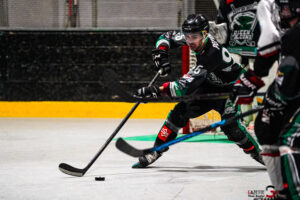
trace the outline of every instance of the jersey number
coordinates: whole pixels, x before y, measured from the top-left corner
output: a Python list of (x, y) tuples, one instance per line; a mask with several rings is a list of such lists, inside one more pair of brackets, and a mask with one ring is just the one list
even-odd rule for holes
[(202, 65), (197, 65), (193, 67), (192, 70), (194, 74), (199, 74), (201, 70), (203, 67)]
[(233, 60), (230, 54), (226, 48), (222, 48), (222, 58), (225, 63), (231, 63)]
[(184, 37), (184, 35), (179, 32), (179, 33), (176, 34), (175, 39), (177, 41), (179, 41), (183, 39)]

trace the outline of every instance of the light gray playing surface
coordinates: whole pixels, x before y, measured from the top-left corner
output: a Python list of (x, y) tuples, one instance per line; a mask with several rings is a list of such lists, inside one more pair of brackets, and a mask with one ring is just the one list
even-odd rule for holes
[[(248, 190), (265, 190), (266, 185), (271, 185), (264, 167), (246, 155), (234, 144), (202, 143), (180, 143), (175, 145), (156, 162), (150, 167), (146, 169), (132, 169), (131, 165), (135, 163), (137, 159), (128, 156), (117, 150), (113, 141), (83, 178), (73, 177), (61, 173), (58, 169), (59, 163), (64, 162), (79, 168), (84, 168), (119, 124), (122, 119), (91, 119), (17, 118), (0, 118), (0, 199), (7, 200), (27, 199), (32, 200), (53, 200), (57, 199), (68, 200), (90, 200), (97, 199), (136, 200), (147, 199), (152, 200), (156, 199), (173, 200), (183, 199), (208, 200), (253, 200), (254, 198), (248, 196)], [(116, 136), (121, 137), (147, 135), (157, 133), (164, 120), (142, 120), (130, 119)], [(129, 141), (132, 145), (142, 148), (147, 148), (152, 146), (154, 142), (136, 141)], [(104, 176), (106, 181), (95, 181), (94, 176)]]

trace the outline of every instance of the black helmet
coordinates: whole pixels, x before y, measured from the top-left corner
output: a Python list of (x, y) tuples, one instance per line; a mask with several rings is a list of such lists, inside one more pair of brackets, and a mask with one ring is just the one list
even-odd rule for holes
[(187, 17), (187, 19), (183, 22), (182, 27), (182, 32), (185, 33), (193, 33), (198, 32), (202, 33), (202, 31), (204, 31), (208, 32), (209, 30), (209, 24), (207, 19), (204, 15), (200, 14), (192, 14)]

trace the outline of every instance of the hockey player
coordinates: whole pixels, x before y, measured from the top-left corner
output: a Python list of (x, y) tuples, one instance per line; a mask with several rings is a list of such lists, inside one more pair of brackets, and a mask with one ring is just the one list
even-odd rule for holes
[(281, 63), (279, 66), (276, 79), (269, 88), (265, 97), (264, 102), (265, 109), (258, 116), (255, 125), (255, 130), (258, 138), (263, 145), (263, 150), (262, 155), (269, 173), (271, 181), (278, 193), (275, 199), (285, 199), (300, 200), (300, 182), (299, 178), (300, 160), (300, 71), (300, 38), (300, 0), (275, 0), (280, 9), (280, 23), (283, 28), (292, 28), (286, 32), (282, 38), (281, 49)]
[[(208, 21), (202, 14), (197, 15), (193, 14), (187, 17), (182, 26), (182, 32), (174, 31), (170, 31), (160, 36), (156, 44), (156, 48), (152, 53), (156, 70), (163, 69), (163, 75), (168, 74), (171, 69), (169, 61), (168, 50), (174, 48), (187, 44), (193, 50), (197, 57), (197, 63), (189, 72), (179, 79), (175, 81), (165, 83), (159, 87), (155, 85), (138, 89), (134, 96), (138, 98), (157, 97), (163, 95), (167, 95), (171, 97), (178, 97), (186, 95), (192, 95), (196, 93), (201, 93), (228, 92), (232, 90), (232, 85), (239, 76), (242, 71), (240, 65), (234, 62), (228, 50), (220, 45), (208, 32), (209, 28)], [(239, 108), (234, 106), (228, 98), (227, 100), (193, 100), (183, 101), (177, 104), (169, 114), (158, 135), (153, 146), (157, 146), (169, 141), (175, 139), (178, 133), (179, 129), (185, 126), (190, 118), (194, 118), (203, 114), (213, 109), (219, 112), (224, 119), (236, 115)], [(235, 143), (258, 162), (262, 162), (259, 152), (259, 146), (256, 142), (250, 135), (240, 121), (236, 121), (238, 122), (222, 127), (222, 129), (229, 139)], [(155, 152), (139, 158), (139, 162), (132, 166), (135, 168), (144, 168), (158, 159), (166, 149), (162, 151)]]
[[(271, 67), (274, 63), (279, 58), (280, 46), (280, 38), (283, 34), (283, 30), (279, 27), (279, 16), (278, 9), (275, 3), (275, 0), (261, 0), (257, 7), (257, 18), (259, 22), (261, 29), (261, 33), (258, 42), (257, 52), (257, 56), (254, 63), (254, 69), (248, 69), (246, 73), (242, 74), (240, 78), (237, 82), (233, 88), (234, 95), (232, 97), (233, 103), (242, 104), (250, 104), (253, 100), (253, 98), (256, 93), (258, 89), (265, 85), (261, 78), (267, 76)], [(245, 83), (253, 83), (250, 85)]]
[[(245, 69), (253, 68), (254, 59), (256, 58), (257, 54), (257, 45), (258, 39), (260, 35), (260, 27), (257, 18), (257, 8), (259, 0), (221, 0), (216, 21), (217, 24), (223, 23), (227, 23), (227, 35), (228, 35), (226, 43), (224, 45), (233, 55), (236, 62), (240, 62)], [(244, 119), (247, 126), (253, 120), (253, 116), (249, 116)], [(251, 105), (246, 105), (248, 106), (243, 106), (243, 109), (251, 109)]]
[[(277, 191), (276, 196), (268, 199), (281, 200), (279, 199), (300, 200), (300, 181), (299, 177), (300, 161), (300, 70), (299, 66), (300, 60), (300, 0), (275, 0), (279, 7), (280, 21), (281, 28), (291, 28), (283, 36), (281, 41), (281, 60), (275, 81), (269, 87), (264, 99), (264, 109), (257, 117), (255, 123), (255, 131), (259, 141), (262, 146), (262, 155), (272, 183)], [(240, 88), (234, 92), (237, 93), (237, 99), (242, 99), (239, 92), (244, 91), (248, 91), (248, 93), (255, 92), (256, 84), (253, 77), (260, 78), (257, 72), (263, 72), (268, 73), (268, 65), (258, 65), (261, 69), (253, 70), (251, 80), (246, 77), (240, 78), (238, 84), (235, 84), (234, 88)], [(272, 57), (261, 60), (268, 64), (273, 61)], [(247, 101), (241, 101), (237, 100), (237, 102), (248, 102), (252, 99), (250, 95)], [(246, 84), (246, 79), (251, 81)]]

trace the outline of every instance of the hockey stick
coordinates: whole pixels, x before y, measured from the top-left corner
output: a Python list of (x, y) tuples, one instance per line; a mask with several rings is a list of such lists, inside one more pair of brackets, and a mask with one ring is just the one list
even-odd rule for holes
[(225, 119), (222, 120), (216, 123), (214, 123), (200, 130), (183, 136), (175, 139), (169, 142), (163, 144), (159, 146), (141, 150), (136, 148), (132, 146), (128, 143), (122, 138), (118, 138), (116, 145), (117, 148), (124, 153), (129, 155), (133, 157), (139, 157), (153, 152), (158, 151), (170, 146), (188, 139), (204, 133), (213, 129), (233, 123), (233, 122), (246, 116), (257, 112), (263, 109), (263, 107), (258, 107), (260, 108), (253, 109), (249, 111), (243, 113), (237, 116), (231, 118)]
[[(175, 102), (187, 100), (219, 100), (226, 99), (230, 97), (231, 93), (207, 93), (203, 94), (197, 94), (189, 96), (177, 97), (169, 97), (170, 100)], [(256, 93), (255, 96), (263, 96), (266, 94), (262, 92), (263, 93)], [(157, 99), (150, 99), (149, 102), (153, 102), (157, 101)]]
[[(119, 82), (116, 74), (113, 70), (109, 69), (105, 69), (103, 73), (104, 75), (104, 83), (105, 85), (109, 85), (110, 89), (114, 91), (120, 97), (127, 102), (130, 102), (141, 101), (140, 99), (137, 99), (133, 97), (133, 95), (128, 92), (128, 88), (125, 87)], [(231, 93), (226, 92), (228, 93), (213, 93), (195, 94), (187, 96), (179, 97), (175, 97), (163, 96), (159, 98), (151, 98), (143, 99), (142, 102), (146, 103), (149, 102), (157, 102), (161, 100), (167, 100), (173, 102), (175, 102), (187, 100), (220, 100), (229, 98), (231, 94)], [(257, 96), (264, 96), (265, 93), (258, 93), (254, 95)]]
[[(134, 106), (133, 107), (122, 121), (111, 135), (104, 144), (101, 148), (97, 153), (87, 165), (85, 168), (81, 169), (73, 167), (72, 166), (65, 163), (63, 163), (59, 164), (59, 170), (64, 173), (73, 176), (82, 177), (88, 170), (101, 154), (106, 148), (116, 135), (126, 122), (136, 109), (139, 106), (140, 102), (136, 102)], [(151, 81), (148, 86), (150, 86), (155, 82), (162, 72), (162, 70), (161, 70), (157, 72), (157, 73)]]

